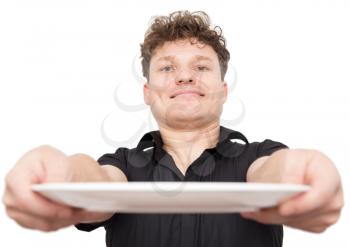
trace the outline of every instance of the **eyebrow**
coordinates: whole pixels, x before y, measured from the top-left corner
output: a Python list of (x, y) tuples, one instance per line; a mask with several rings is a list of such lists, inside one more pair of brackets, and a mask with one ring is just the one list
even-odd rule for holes
[[(172, 61), (176, 60), (175, 56), (164, 56), (159, 58), (155, 61), (157, 62), (162, 61)], [(212, 62), (213, 60), (209, 57), (204, 56), (200, 55), (196, 55), (194, 59), (192, 60), (199, 61), (206, 60)]]

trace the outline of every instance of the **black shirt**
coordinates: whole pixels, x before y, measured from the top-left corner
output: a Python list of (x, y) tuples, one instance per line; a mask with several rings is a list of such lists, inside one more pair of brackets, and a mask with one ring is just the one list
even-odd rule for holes
[[(106, 246), (111, 247), (195, 247), (217, 246), (224, 247), (228, 246), (247, 247), (282, 247), (283, 229), (281, 225), (266, 225), (242, 218), (238, 213), (206, 214), (139, 214), (117, 213), (107, 221), (96, 224), (80, 224), (76, 226), (79, 230), (90, 231), (102, 226), (106, 228)], [(219, 140), (215, 148), (206, 149), (188, 168), (185, 175), (180, 172), (172, 158), (162, 147), (163, 143), (159, 131), (153, 131), (145, 134), (135, 149), (121, 148), (117, 149), (115, 153), (106, 153), (97, 160), (101, 165), (108, 164), (116, 166), (124, 172), (129, 182), (136, 181), (177, 181), (246, 182), (246, 173), (253, 161), (262, 156), (267, 156), (280, 149), (288, 147), (284, 144), (267, 139), (262, 142), (249, 143), (243, 134), (221, 126)], [(235, 142), (234, 139), (239, 139), (245, 143)]]

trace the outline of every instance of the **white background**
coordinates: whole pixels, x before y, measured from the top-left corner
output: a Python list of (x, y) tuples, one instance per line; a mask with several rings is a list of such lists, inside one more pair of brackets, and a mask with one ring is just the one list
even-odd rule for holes
[[(349, 174), (350, 100), (349, 96), (350, 73), (350, 2), (345, 0), (295, 0), (193, 1), (191, 5), (185, 1), (121, 1), (103, 0), (95, 1), (73, 0), (50, 1), (40, 0), (6, 0), (0, 2), (0, 143), (1, 147), (0, 164), (1, 192), (3, 188), (3, 177), (25, 151), (42, 144), (50, 144), (69, 154), (83, 152), (97, 158), (104, 153), (114, 151), (118, 145), (134, 143), (136, 139), (127, 140), (143, 123), (152, 128), (147, 122), (148, 110), (133, 112), (119, 110), (114, 101), (114, 90), (119, 84), (118, 99), (129, 105), (142, 104), (141, 83), (132, 71), (134, 58), (138, 55), (139, 47), (151, 16), (164, 15), (179, 9), (204, 10), (210, 15), (214, 23), (222, 27), (231, 53), (231, 64), (237, 71), (237, 84), (225, 106), (224, 119), (231, 120), (239, 115), (241, 100), (245, 107), (245, 115), (241, 122), (228, 126), (243, 132), (250, 141), (261, 141), (266, 138), (283, 142), (293, 148), (309, 148), (321, 150), (334, 161), (342, 175), (346, 199), (349, 198)], [(23, 229), (5, 216), (4, 207), (0, 207), (0, 246), (104, 246), (104, 230), (100, 229), (90, 233), (85, 233), (69, 228), (52, 233), (45, 233)], [(284, 246), (347, 246), (350, 240), (346, 230), (350, 223), (349, 209), (346, 205), (339, 223), (320, 235), (285, 228)], [(100, 126), (104, 126), (109, 140), (102, 138)]]

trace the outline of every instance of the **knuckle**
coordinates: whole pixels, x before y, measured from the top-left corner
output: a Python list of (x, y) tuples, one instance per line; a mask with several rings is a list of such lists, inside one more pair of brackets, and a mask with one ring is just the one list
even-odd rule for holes
[(309, 230), (314, 233), (321, 233), (326, 232), (324, 231), (328, 228), (326, 227), (315, 227)]
[(331, 217), (326, 217), (328, 218), (324, 219), (322, 223), (324, 224), (322, 225), (328, 226), (332, 225), (334, 222), (333, 218)]
[(328, 226), (332, 225), (338, 222), (339, 218), (340, 218), (340, 214), (338, 213), (333, 214), (332, 216), (328, 217), (326, 221), (325, 220), (325, 225)]
[(43, 225), (43, 231), (48, 232), (56, 231), (62, 228), (63, 226), (64, 228), (64, 224), (55, 222), (56, 221), (53, 221), (49, 222), (45, 222)]
[(40, 150), (41, 151), (50, 151), (54, 149), (53, 147), (47, 144), (42, 144), (44, 145), (41, 145), (33, 149), (34, 152), (34, 150), (36, 151)]
[(63, 214), (62, 216), (61, 210), (50, 210), (46, 212), (46, 217), (57, 219), (61, 218), (59, 219), (65, 218)]
[(14, 180), (14, 177), (11, 170), (5, 177), (5, 193), (8, 193), (8, 191), (16, 187), (14, 187), (16, 183)]
[(11, 178), (10, 177), (10, 171), (5, 177), (5, 186), (8, 187), (10, 183)]
[(69, 221), (69, 223), (67, 222), (61, 222), (57, 224), (54, 224), (52, 227), (52, 231), (56, 231), (65, 227), (72, 225)]
[(25, 197), (21, 196), (22, 197), (17, 198), (16, 203), (14, 206), (17, 208), (21, 210), (25, 210), (25, 212), (28, 208), (28, 203), (26, 203), (30, 201), (27, 201)]
[(339, 197), (335, 199), (329, 206), (329, 211), (333, 212), (337, 212), (341, 213), (340, 212), (344, 206), (344, 201), (343, 197)]
[(15, 200), (11, 194), (7, 191), (5, 191), (4, 195), (2, 197), (2, 201), (3, 205), (7, 208), (11, 207), (15, 207), (16, 205)]
[(2, 197), (2, 202), (6, 207), (8, 204), (8, 197), (6, 191)]
[(16, 220), (16, 218), (17, 218), (15, 213), (14, 212), (10, 207), (6, 207), (5, 210), (6, 213), (8, 217), (12, 218), (12, 219)]
[(338, 203), (336, 209), (340, 211), (344, 206), (345, 204), (344, 198), (342, 196)]
[(2, 202), (6, 208), (11, 207), (13, 203), (12, 202), (12, 201), (8, 195), (6, 193), (2, 198)]
[(56, 153), (57, 151), (54, 147), (50, 146), (45, 144), (46, 145), (42, 145), (35, 148), (29, 152), (30, 156), (36, 161), (41, 160), (45, 157), (47, 157)]
[(319, 228), (318, 234), (319, 233), (324, 233), (327, 229), (327, 227), (323, 227)]
[(45, 232), (49, 232), (54, 230), (52, 224), (52, 223), (45, 221), (44, 222), (40, 222), (42, 223), (38, 226), (38, 229)]

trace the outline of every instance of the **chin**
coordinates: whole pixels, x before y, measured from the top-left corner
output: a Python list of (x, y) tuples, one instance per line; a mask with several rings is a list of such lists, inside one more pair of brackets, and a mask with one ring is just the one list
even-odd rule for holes
[(152, 113), (157, 122), (160, 122), (167, 126), (171, 128), (178, 129), (185, 129), (200, 128), (220, 119), (220, 116), (222, 112), (222, 106), (218, 108), (215, 104), (211, 107), (200, 107), (196, 106), (192, 107), (181, 105), (172, 105), (169, 107), (163, 108), (162, 110), (154, 108), (152, 109)]
[(181, 112), (183, 113), (168, 115), (168, 116), (165, 120), (166, 125), (173, 128), (184, 129), (188, 129), (199, 128), (203, 126), (212, 121), (214, 121), (206, 114), (202, 114), (194, 113), (190, 114)]

